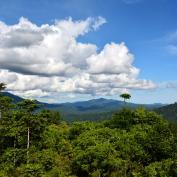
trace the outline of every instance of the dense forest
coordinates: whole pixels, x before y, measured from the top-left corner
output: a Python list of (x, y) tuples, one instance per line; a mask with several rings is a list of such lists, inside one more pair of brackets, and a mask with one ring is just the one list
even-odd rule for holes
[[(0, 93), (0, 177), (156, 177), (173, 177), (177, 176), (177, 125), (166, 120), (157, 114), (142, 108), (136, 109), (123, 108), (117, 112), (110, 119), (95, 122), (87, 121), (82, 121), (74, 122), (69, 124), (63, 121), (59, 113), (54, 111), (38, 109), (42, 106), (33, 100), (24, 100), (15, 104), (12, 99)], [(1, 85), (1, 91), (5, 88)]]

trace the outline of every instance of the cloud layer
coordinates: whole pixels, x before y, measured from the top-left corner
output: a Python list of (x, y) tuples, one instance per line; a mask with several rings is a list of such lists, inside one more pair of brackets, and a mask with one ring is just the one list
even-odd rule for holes
[(53, 25), (45, 24), (39, 26), (31, 22), (25, 18), (21, 18), (17, 24), (13, 25), (8, 25), (0, 21), (0, 82), (4, 82), (8, 84), (8, 90), (20, 95), (27, 97), (42, 97), (51, 96), (52, 94), (61, 93), (75, 94), (76, 93), (96, 95), (109, 95), (116, 94), (126, 89), (150, 89), (155, 87), (155, 84), (151, 81), (138, 79), (139, 69), (134, 66), (133, 65), (134, 56), (129, 51), (124, 43), (117, 44), (113, 43), (106, 44), (102, 50), (99, 53), (95, 44), (78, 42), (77, 38), (84, 35), (88, 32), (98, 30), (100, 26), (107, 22), (102, 16), (97, 18), (88, 18), (85, 20), (73, 21), (72, 18), (56, 21)]

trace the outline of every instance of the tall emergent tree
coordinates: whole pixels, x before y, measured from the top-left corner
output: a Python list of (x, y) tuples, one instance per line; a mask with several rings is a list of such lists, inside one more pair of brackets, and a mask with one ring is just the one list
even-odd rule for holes
[(6, 84), (2, 83), (0, 83), (0, 91), (4, 90), (6, 88)]
[(119, 96), (124, 99), (124, 103), (126, 104), (126, 100), (130, 99), (131, 97), (132, 96), (128, 93), (124, 93)]
[(21, 109), (23, 111), (24, 115), (22, 119), (22, 121), (24, 124), (24, 126), (27, 130), (27, 165), (29, 161), (29, 156), (30, 140), (30, 134), (32, 130), (33, 125), (36, 123), (36, 118), (35, 111), (38, 107), (37, 102), (36, 104), (36, 100), (31, 100), (27, 99), (25, 100), (21, 101), (23, 102), (18, 103), (19, 109)]

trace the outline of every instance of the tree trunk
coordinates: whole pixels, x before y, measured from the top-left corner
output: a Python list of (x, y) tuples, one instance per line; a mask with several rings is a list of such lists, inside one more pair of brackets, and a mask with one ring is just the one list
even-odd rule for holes
[(15, 136), (14, 143), (14, 160), (13, 158), (14, 162), (14, 168), (16, 164), (16, 138)]
[(30, 128), (28, 126), (28, 131), (27, 144), (27, 165), (29, 162), (29, 154), (30, 140)]

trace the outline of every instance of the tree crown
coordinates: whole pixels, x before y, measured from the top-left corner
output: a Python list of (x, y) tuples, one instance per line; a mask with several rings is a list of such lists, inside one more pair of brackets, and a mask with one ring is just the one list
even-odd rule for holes
[(0, 83), (0, 91), (4, 90), (6, 88), (6, 84), (2, 83)]
[(131, 97), (132, 96), (128, 93), (124, 93), (119, 96), (125, 99), (130, 99)]

